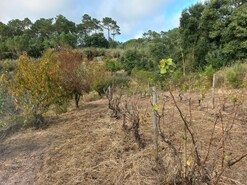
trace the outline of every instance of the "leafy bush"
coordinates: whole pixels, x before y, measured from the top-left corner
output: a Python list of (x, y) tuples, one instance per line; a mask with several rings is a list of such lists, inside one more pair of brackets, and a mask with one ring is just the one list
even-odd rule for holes
[(111, 79), (107, 78), (103, 78), (105, 79), (100, 81), (94, 85), (93, 90), (95, 90), (101, 97), (104, 93), (105, 95), (105, 92), (107, 88), (108, 87), (112, 84), (111, 81)]
[(105, 78), (104, 78), (97, 83), (95, 84), (93, 89), (97, 92), (98, 92), (101, 97), (105, 92), (106, 90), (109, 86), (112, 86), (120, 88), (125, 88), (129, 87), (130, 79), (130, 77), (129, 76), (121, 75), (117, 75), (117, 74), (113, 76), (105, 76)]
[(9, 123), (9, 118), (13, 118), (15, 114), (17, 114), (20, 112), (15, 108), (14, 103), (12, 98), (13, 97), (9, 95), (8, 90), (7, 88), (9, 84), (8, 85), (8, 80), (5, 75), (1, 75), (0, 78), (0, 127), (4, 125), (4, 120), (8, 120), (7, 122)]
[(12, 60), (6, 59), (7, 60), (0, 61), (0, 71), (9, 72), (14, 71), (16, 69), (17, 61), (16, 60)]
[(105, 66), (100, 63), (92, 61), (83, 61), (81, 58), (80, 54), (77, 52), (72, 51), (74, 50), (63, 48), (58, 54), (59, 63), (60, 77), (60, 81), (61, 85), (70, 95), (74, 95), (77, 109), (79, 105), (78, 105), (81, 95), (85, 95), (83, 94), (88, 93), (93, 89), (99, 93), (99, 94), (103, 93), (103, 89), (102, 88), (104, 87), (107, 80)]
[(230, 64), (229, 60), (227, 60), (225, 55), (222, 50), (223, 49), (215, 49), (217, 50), (209, 51), (205, 57), (205, 59), (210, 66), (215, 69), (219, 69)]
[(106, 53), (105, 55), (107, 59), (113, 59), (120, 58), (122, 51), (123, 50), (117, 49), (108, 49), (107, 48)]
[(145, 70), (147, 71), (153, 69), (153, 63), (150, 59), (150, 58), (145, 55), (145, 54), (138, 50), (128, 50), (124, 52), (123, 52), (120, 58), (120, 61), (123, 65), (125, 70), (130, 74), (132, 69), (135, 68), (137, 68), (139, 70)]
[(97, 100), (101, 98), (98, 93), (97, 91), (92, 91), (88, 94), (83, 96), (83, 101), (85, 102), (89, 102)]
[(206, 67), (204, 72), (204, 76), (205, 75), (210, 79), (214, 78), (213, 77), (213, 73), (214, 75), (215, 71), (212, 65), (210, 65)]
[(131, 72), (131, 76), (140, 83), (145, 84), (153, 84), (154, 82), (154, 72), (151, 72), (143, 70), (139, 70), (136, 68), (134, 68)]
[(85, 37), (84, 41), (84, 45), (87, 47), (94, 47), (103, 48), (107, 48), (109, 47), (109, 43), (107, 39), (105, 38), (103, 33), (95, 33), (89, 36)]
[(204, 73), (203, 71), (202, 75), (205, 79), (203, 80), (207, 81), (208, 85), (211, 86), (212, 84), (213, 79), (213, 75), (215, 72), (215, 71), (212, 65), (210, 65), (206, 67)]
[(64, 94), (64, 90), (59, 86), (58, 66), (56, 60), (56, 58), (51, 50), (47, 50), (39, 61), (30, 58), (25, 54), (20, 56), (17, 67), (15, 76), (10, 85), (9, 91), (14, 99), (16, 104), (17, 108), (21, 109), (28, 120), (33, 118), (35, 127), (41, 127), (44, 120), (42, 115), (47, 112), (50, 105), (58, 103), (63, 101)]
[(56, 104), (55, 103), (54, 110), (56, 114), (61, 114), (67, 112), (69, 105), (69, 101), (63, 100), (65, 101), (60, 102)]
[[(171, 77), (171, 81), (173, 86), (182, 88), (183, 85), (185, 85), (185, 84), (187, 80), (187, 76), (184, 76), (182, 71), (180, 70), (176, 70)], [(183, 87), (184, 89), (185, 87), (185, 86)]]
[(86, 59), (90, 61), (93, 60), (94, 56), (93, 49), (91, 48), (87, 48), (83, 50), (82, 51), (82, 57), (84, 58), (88, 58)]
[(119, 70), (123, 69), (123, 67), (121, 63), (117, 60), (111, 59), (112, 60), (107, 60), (105, 63), (106, 70), (108, 71), (115, 72)]
[(91, 84), (93, 79), (88, 77), (90, 76), (92, 72), (93, 71), (88, 69), (87, 63), (83, 62), (82, 61), (80, 54), (76, 52), (74, 52), (70, 49), (66, 48), (62, 48), (58, 53), (59, 67), (59, 74), (60, 72), (59, 79), (59, 84), (65, 89), (67, 93), (74, 96), (75, 100), (75, 104), (78, 109), (79, 105), (79, 102), (80, 98), (83, 93), (84, 92), (88, 93), (91, 89)]
[(234, 88), (240, 88), (243, 84), (246, 71), (246, 67), (245, 69), (244, 66), (239, 63), (237, 63), (237, 64), (232, 67), (234, 68), (232, 68), (227, 71), (225, 76), (230, 85)]
[(112, 85), (115, 87), (124, 88), (128, 88), (129, 86), (130, 81), (130, 77), (125, 75), (119, 75), (121, 74), (117, 75), (119, 74), (115, 75), (114, 76), (112, 80)]

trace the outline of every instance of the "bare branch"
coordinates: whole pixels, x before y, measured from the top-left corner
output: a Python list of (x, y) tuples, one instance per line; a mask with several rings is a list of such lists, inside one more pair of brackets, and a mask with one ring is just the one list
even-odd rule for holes
[(181, 110), (178, 106), (174, 97), (171, 91), (169, 90), (171, 96), (173, 100), (175, 106), (179, 112), (180, 116), (182, 119), (191, 137), (193, 145), (194, 145), (194, 150), (196, 155), (197, 163), (200, 167), (201, 164), (201, 161), (199, 153), (197, 149), (197, 147), (193, 132), (192, 131), (189, 127), (188, 123), (183, 114)]

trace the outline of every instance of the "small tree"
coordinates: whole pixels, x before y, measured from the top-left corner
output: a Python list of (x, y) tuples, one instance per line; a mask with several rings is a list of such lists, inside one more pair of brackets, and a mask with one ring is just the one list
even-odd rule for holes
[(74, 96), (75, 100), (75, 104), (78, 109), (79, 107), (79, 102), (80, 98), (83, 94), (84, 93), (88, 93), (91, 89), (96, 90), (99, 94), (102, 93), (100, 85), (101, 86), (102, 85), (108, 80), (105, 71), (105, 66), (99, 63), (90, 61), (91, 62), (85, 61), (83, 61), (80, 54), (72, 51), (71, 49), (66, 48), (62, 49), (58, 52), (59, 63), (60, 75), (60, 83), (69, 95)]
[(29, 119), (31, 115), (34, 119), (34, 125), (39, 128), (44, 121), (43, 115), (48, 109), (51, 104), (57, 103), (64, 100), (63, 98), (64, 96), (63, 89), (59, 85), (58, 66), (56, 60), (56, 58), (51, 50), (47, 50), (43, 55), (39, 61), (35, 60), (28, 57), (27, 54), (24, 54), (19, 57), (19, 61), (17, 67), (16, 73), (14, 78), (11, 82), (9, 89), (9, 91), (14, 98), (17, 107), (23, 111), (24, 115), (28, 117)]
[(83, 92), (89, 92), (91, 88), (90, 78), (89, 80), (90, 75), (90, 71), (88, 68), (86, 63), (82, 61), (80, 54), (74, 52), (70, 49), (66, 48), (63, 49), (61, 49), (58, 53), (59, 66), (60, 74), (60, 82), (61, 86), (65, 89), (68, 94), (74, 96), (76, 108), (79, 108), (79, 104), (80, 98)]

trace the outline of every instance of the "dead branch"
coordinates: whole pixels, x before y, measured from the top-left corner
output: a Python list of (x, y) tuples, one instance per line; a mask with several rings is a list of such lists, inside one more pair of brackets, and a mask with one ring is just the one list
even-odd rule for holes
[(178, 111), (180, 115), (180, 116), (184, 123), (191, 137), (193, 145), (194, 145), (194, 151), (196, 155), (196, 159), (198, 166), (201, 166), (201, 161), (199, 153), (197, 149), (197, 146), (194, 135), (188, 124), (188, 123), (183, 114), (181, 110), (178, 106), (176, 101), (171, 91), (169, 90), (171, 96), (173, 100), (174, 104)]
[(112, 110), (111, 118), (112, 117), (113, 117), (117, 119), (120, 119), (121, 115), (121, 110), (119, 106), (122, 95), (121, 95), (118, 97), (114, 97), (113, 94), (113, 89), (109, 86), (106, 92), (106, 96), (108, 100), (108, 107), (111, 111)]
[[(141, 137), (139, 132), (140, 120), (140, 114), (137, 105), (137, 103), (133, 104), (129, 104), (126, 100), (124, 107), (124, 110), (121, 111), (124, 112), (124, 117), (125, 121), (124, 122), (124, 126), (125, 130), (130, 131), (132, 130), (136, 141), (137, 141), (138, 145), (140, 148), (144, 148), (145, 147), (145, 143)], [(131, 124), (131, 125), (128, 129), (128, 126), (126, 124), (126, 120), (128, 120)]]
[(216, 115), (216, 117), (213, 128), (212, 132), (210, 137), (209, 144), (206, 156), (203, 162), (204, 166), (205, 164), (208, 159), (210, 151), (212, 144), (214, 134), (217, 122), (219, 118), (219, 115)]

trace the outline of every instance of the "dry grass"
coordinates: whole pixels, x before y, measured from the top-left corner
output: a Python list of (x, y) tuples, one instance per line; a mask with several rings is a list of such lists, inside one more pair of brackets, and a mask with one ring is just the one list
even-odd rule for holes
[[(174, 161), (172, 153), (165, 143), (159, 141), (160, 159), (158, 162), (154, 162), (152, 140), (151, 107), (149, 98), (138, 98), (134, 97), (131, 101), (136, 103), (139, 107), (141, 115), (145, 115), (146, 121), (142, 121), (140, 127), (141, 138), (145, 140), (146, 146), (143, 150), (139, 148), (131, 132), (127, 133), (122, 130), (122, 121), (110, 118), (111, 111), (107, 109), (107, 102), (105, 99), (87, 103), (78, 110), (72, 110), (57, 117), (52, 120), (49, 128), (42, 130), (33, 130), (31, 129), (23, 130), (8, 138), (0, 143), (0, 185), (17, 184), (58, 185), (65, 184), (72, 185), (79, 184), (92, 185), (96, 184), (137, 185), (162, 185), (175, 182), (178, 171), (178, 167)], [(200, 108), (197, 104), (197, 94), (184, 94), (185, 99), (178, 103), (185, 115), (189, 118), (188, 98), (192, 96), (192, 126), (202, 155), (204, 155), (208, 145), (208, 140), (213, 127), (213, 123), (215, 114), (221, 105), (226, 95), (222, 92), (218, 92), (216, 102), (218, 103), (213, 111), (210, 107), (210, 95), (208, 94), (206, 99)], [(229, 158), (240, 155), (247, 152), (247, 116), (246, 93), (245, 100), (241, 106), (237, 115), (232, 132), (228, 139), (227, 149)], [(183, 123), (172, 103), (171, 99), (167, 99), (165, 111), (165, 119), (161, 126), (165, 133), (168, 134), (181, 155), (183, 139)], [(227, 170), (222, 179), (220, 184), (234, 184), (239, 185), (247, 183), (246, 173), (247, 169), (247, 162), (245, 158), (244, 160)], [(226, 101), (226, 109), (223, 113), (224, 123), (229, 124), (233, 120), (234, 114), (232, 101)], [(221, 132), (221, 129), (218, 124), (216, 128), (215, 141)], [(163, 94), (160, 94), (159, 100), (163, 98)], [(213, 157), (212, 153), (209, 157)]]

